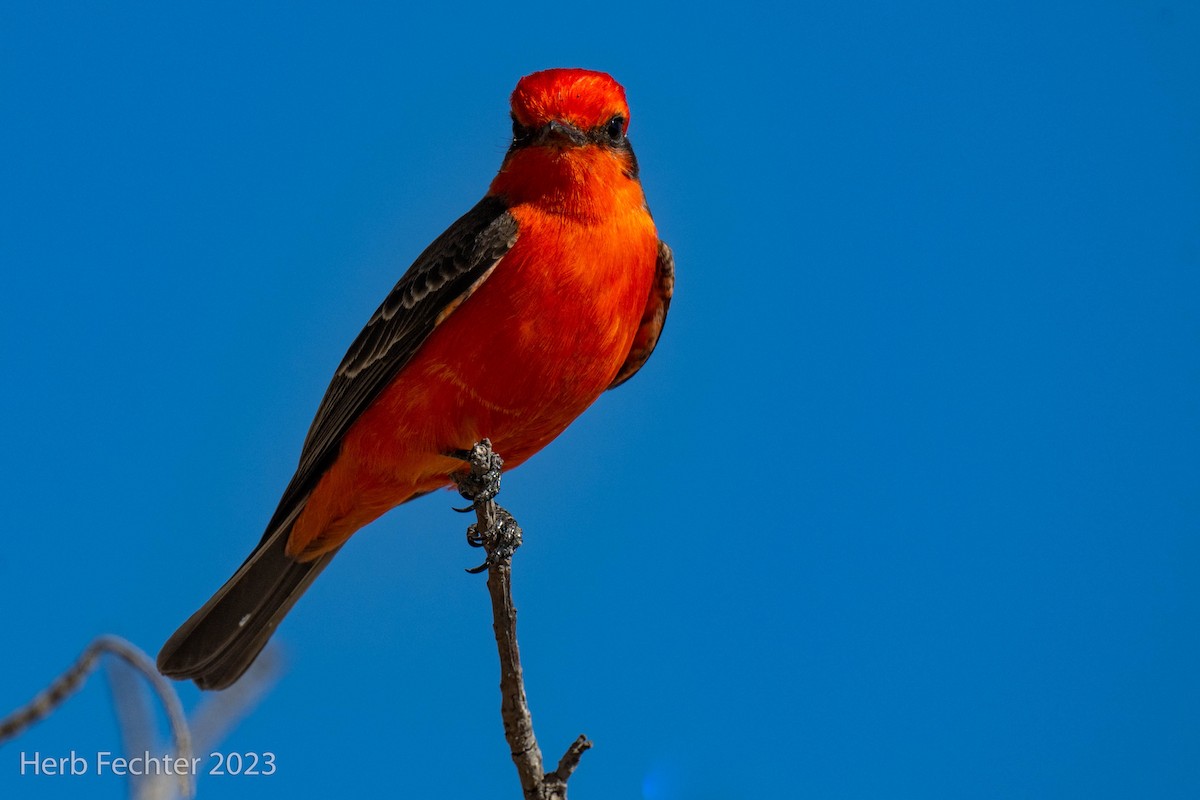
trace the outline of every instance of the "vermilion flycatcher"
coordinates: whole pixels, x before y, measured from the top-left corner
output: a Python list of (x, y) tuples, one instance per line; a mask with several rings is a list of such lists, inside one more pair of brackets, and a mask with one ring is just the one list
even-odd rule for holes
[(628, 138), (629, 111), (623, 88), (604, 72), (555, 68), (525, 76), (512, 94), (513, 141), (486, 196), (420, 254), (360, 333), (336, 371), (305, 440), (298, 467), (258, 545), (227, 583), (169, 639), (157, 659), (162, 673), (212, 690), (230, 685), (247, 669), (289, 609), (354, 532), (399, 504), (449, 484), (464, 463), (453, 456), (487, 436), (511, 469), (552, 441), (605, 390), (621, 384), (640, 369), (658, 342), (672, 294), (674, 277), (672, 252), (658, 237), (638, 177), (638, 165)]

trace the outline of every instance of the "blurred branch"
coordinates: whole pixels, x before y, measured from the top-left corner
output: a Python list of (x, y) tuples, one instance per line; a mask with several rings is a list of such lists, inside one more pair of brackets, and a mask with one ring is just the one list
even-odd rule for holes
[[(143, 686), (132, 678), (138, 674), (147, 679), (166, 711), (171, 728), (175, 758), (182, 758), (193, 764), (193, 751), (208, 752), (252, 709), (277, 680), (282, 670), (277, 647), (268, 647), (242, 679), (228, 689), (210, 694), (193, 712), (189, 724), (173, 686), (157, 672), (153, 663), (142, 651), (123, 638), (107, 635), (94, 640), (70, 667), (29, 703), (0, 720), (0, 742), (16, 737), (53, 712), (63, 701), (81, 688), (104, 654), (114, 655), (119, 660), (108, 662), (107, 676), (125, 752), (136, 754), (158, 750), (153, 709), (147, 701)], [(130, 796), (136, 800), (173, 800), (181, 795), (186, 798), (194, 797), (194, 773), (185, 773), (130, 775)]]
[[(106, 661), (104, 670), (118, 724), (124, 754), (131, 754), (161, 750), (157, 735), (155, 709), (139, 672), (121, 660), (111, 659)], [(129, 785), (128, 796), (134, 800), (167, 800), (175, 796), (176, 787), (173, 780), (167, 779), (162, 795), (152, 794), (148, 786), (155, 777), (163, 778), (167, 777), (131, 773), (127, 778)]]
[(478, 521), (467, 530), (468, 544), (485, 549), (487, 556), (485, 563), (469, 572), (488, 570), (487, 584), (492, 604), (494, 630), (500, 662), (501, 713), (506, 736), (526, 800), (566, 800), (568, 779), (578, 765), (583, 754), (593, 744), (582, 734), (569, 747), (554, 771), (545, 774), (543, 756), (535, 736), (525, 690), (516, 631), (516, 611), (511, 592), (511, 557), (521, 543), (522, 533), (514, 518), (493, 500), (499, 491), (502, 460), (492, 449), (489, 441), (484, 439), (464, 455), (471, 472), (455, 477), (460, 493), (471, 502)]
[[(0, 742), (13, 738), (54, 711), (62, 702), (80, 688), (95, 668), (100, 657), (106, 653), (115, 656), (131, 666), (148, 680), (166, 711), (178, 756), (188, 759), (193, 758), (191, 737), (180, 701), (173, 688), (157, 671), (152, 661), (139, 649), (123, 638), (105, 634), (94, 640), (71, 666), (28, 704), (0, 720)], [(184, 797), (192, 797), (194, 793), (193, 776), (179, 773), (180, 789)]]
[(202, 693), (202, 699), (189, 716), (189, 726), (192, 732), (197, 752), (207, 753), (216, 748), (240, 721), (246, 717), (250, 712), (275, 685), (284, 671), (284, 659), (281, 655), (281, 648), (275, 644), (269, 644), (241, 678), (228, 688), (219, 691)]
[[(194, 751), (205, 755), (215, 749), (234, 726), (243, 719), (275, 683), (283, 670), (278, 646), (269, 645), (241, 679), (225, 690), (205, 693), (204, 698), (188, 717)], [(109, 662), (107, 671), (126, 753), (134, 754), (163, 750), (155, 733), (154, 713), (142, 684), (136, 681), (136, 673), (121, 661)], [(140, 775), (130, 774), (129, 797), (133, 800), (177, 800), (179, 788), (169, 775), (152, 772)]]

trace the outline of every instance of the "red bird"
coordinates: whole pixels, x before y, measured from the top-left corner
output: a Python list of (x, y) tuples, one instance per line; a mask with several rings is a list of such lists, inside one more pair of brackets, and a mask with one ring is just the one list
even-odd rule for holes
[(672, 251), (659, 239), (638, 176), (638, 165), (627, 135), (630, 116), (623, 88), (607, 74), (579, 69), (552, 69), (522, 77), (511, 97), (513, 141), (485, 197), (425, 249), (372, 316), (339, 365), (307, 435), (296, 470), (259, 544), (225, 585), (170, 638), (157, 658), (161, 673), (213, 690), (230, 685), (245, 672), (289, 609), (353, 533), (397, 505), (452, 483), (451, 475), (465, 470), (455, 456), (486, 436), (512, 469), (548, 444), (607, 389), (620, 385), (640, 369), (658, 342), (672, 294), (674, 277)]

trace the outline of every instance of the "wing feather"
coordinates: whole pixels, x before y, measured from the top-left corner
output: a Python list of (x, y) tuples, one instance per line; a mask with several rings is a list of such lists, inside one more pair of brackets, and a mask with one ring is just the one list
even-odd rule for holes
[(672, 251), (665, 243), (659, 240), (655, 280), (652, 285), (643, 316), (629, 353), (613, 381), (608, 388), (613, 389), (625, 382), (640, 370), (652, 354), (661, 335), (673, 293), (674, 285), (674, 260)]
[(425, 249), (387, 296), (350, 347), (334, 375), (307, 434), (296, 471), (264, 535), (264, 541), (301, 505), (329, 465), (335, 460), (342, 441), (350, 427), (415, 354), (437, 325), (484, 281), (517, 240), (517, 224), (503, 200), (489, 194)]

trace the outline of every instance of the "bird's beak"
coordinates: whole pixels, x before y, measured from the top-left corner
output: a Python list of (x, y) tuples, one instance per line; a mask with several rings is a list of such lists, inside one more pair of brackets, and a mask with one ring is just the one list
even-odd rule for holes
[(588, 143), (588, 138), (584, 132), (572, 125), (554, 119), (542, 128), (540, 138), (543, 143), (554, 143), (581, 146)]

